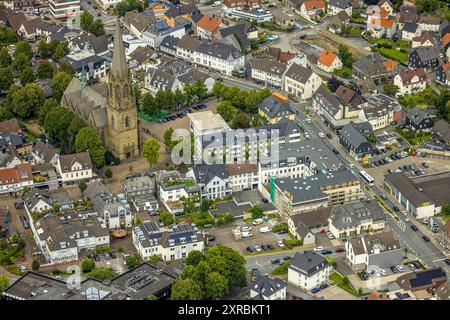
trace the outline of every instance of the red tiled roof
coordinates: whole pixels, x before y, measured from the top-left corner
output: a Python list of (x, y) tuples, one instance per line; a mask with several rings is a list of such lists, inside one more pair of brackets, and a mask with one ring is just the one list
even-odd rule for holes
[(450, 44), (450, 33), (446, 33), (442, 38), (442, 42), (445, 47), (449, 42)]
[(336, 55), (330, 51), (326, 50), (323, 50), (319, 57), (318, 62), (328, 67), (333, 63), (336, 58)]
[(326, 4), (325, 5), (325, 1), (319, 0), (310, 0), (312, 1), (308, 1), (304, 2), (305, 7), (307, 11), (310, 11), (316, 9), (324, 9)]
[(221, 21), (221, 20), (214, 18), (210, 16), (205, 15), (198, 21), (197, 26), (198, 27), (199, 27), (212, 33), (213, 32), (218, 29), (222, 22)]

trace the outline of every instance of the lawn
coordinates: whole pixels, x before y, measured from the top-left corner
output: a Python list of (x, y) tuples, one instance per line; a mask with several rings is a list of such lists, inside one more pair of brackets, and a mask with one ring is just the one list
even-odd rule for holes
[(396, 130), (398, 134), (408, 141), (409, 144), (413, 146), (419, 145), (426, 142), (430, 141), (431, 137), (431, 133), (430, 132), (416, 133), (411, 133), (403, 131), (401, 128), (397, 127)]
[(158, 113), (151, 115), (146, 114), (144, 111), (140, 110), (139, 111), (139, 117), (144, 120), (149, 122), (156, 121), (157, 121), (169, 115), (171, 114), (168, 112), (162, 111)]
[(288, 273), (288, 267), (290, 263), (291, 259), (287, 259), (289, 260), (285, 260), (283, 264), (278, 266), (277, 269), (276, 267), (272, 273), (272, 274), (277, 275), (284, 275)]
[(349, 78), (352, 72), (352, 69), (347, 67), (343, 67), (343, 68), (339, 70), (335, 70), (333, 73), (337, 76), (343, 78)]
[(349, 283), (344, 283), (344, 277), (336, 272), (334, 272), (334, 273), (330, 275), (329, 279), (339, 287), (344, 290), (357, 297), (359, 296), (358, 293), (349, 281), (347, 282)]
[(358, 28), (350, 28), (347, 33), (349, 36), (353, 37), (357, 37), (361, 36), (362, 32), (362, 30)]
[(380, 54), (386, 58), (392, 59), (398, 61), (402, 63), (406, 63), (408, 60), (408, 53), (396, 49), (384, 48), (379, 48), (378, 51)]
[(398, 61), (405, 64), (408, 60), (408, 52), (407, 52), (410, 47), (410, 43), (406, 41), (402, 40), (398, 40), (397, 42), (394, 42), (390, 39), (371, 39), (370, 42), (372, 43), (371, 50), (379, 53), (386, 58), (392, 59)]

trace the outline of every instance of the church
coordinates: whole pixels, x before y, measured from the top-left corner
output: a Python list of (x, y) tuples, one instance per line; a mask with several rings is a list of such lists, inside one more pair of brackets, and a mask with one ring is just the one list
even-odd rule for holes
[(64, 92), (61, 102), (63, 106), (68, 108), (75, 114), (85, 121), (88, 125), (97, 131), (106, 148), (122, 161), (139, 155), (138, 126), (137, 111), (131, 83), (131, 75), (127, 65), (120, 27), (118, 23), (114, 40), (113, 58), (109, 74), (108, 83), (99, 83), (91, 85), (87, 85), (86, 77), (82, 74), (79, 79), (73, 78)]

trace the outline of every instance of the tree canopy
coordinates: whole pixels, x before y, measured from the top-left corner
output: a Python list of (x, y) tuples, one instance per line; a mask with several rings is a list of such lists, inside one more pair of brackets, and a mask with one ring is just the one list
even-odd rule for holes
[(76, 153), (88, 151), (94, 164), (99, 168), (103, 167), (105, 164), (105, 149), (96, 131), (89, 127), (85, 127), (80, 129), (76, 136), (75, 143)]
[(149, 138), (144, 144), (142, 150), (142, 157), (146, 159), (150, 166), (152, 166), (158, 163), (159, 159), (160, 151), (160, 146), (159, 141), (153, 138)]

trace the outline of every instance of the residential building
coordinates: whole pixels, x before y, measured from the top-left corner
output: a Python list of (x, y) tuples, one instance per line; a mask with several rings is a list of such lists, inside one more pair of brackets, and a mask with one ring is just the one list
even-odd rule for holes
[(366, 139), (369, 135), (362, 132), (358, 129), (358, 125), (352, 121), (343, 127), (340, 131), (340, 142), (343, 146), (349, 152), (351, 156), (358, 160), (365, 158), (369, 158), (373, 156), (375, 152), (375, 149), (371, 142)]
[(283, 85), (283, 76), (288, 67), (287, 64), (282, 63), (269, 58), (255, 58), (250, 61), (251, 70), (252, 74), (251, 73), (252, 78), (259, 81), (263, 81), (265, 85), (269, 85), (281, 89)]
[(432, 69), (436, 67), (440, 64), (440, 52), (439, 48), (435, 47), (421, 47), (417, 48), (414, 48), (410, 50), (409, 57), (409, 67), (418, 69), (423, 68), (427, 70)]
[(286, 72), (284, 78), (284, 89), (287, 93), (302, 99), (307, 99), (311, 98), (315, 91), (319, 88), (322, 83), (322, 79), (316, 74), (312, 71), (296, 63), (292, 63)]
[(335, 54), (328, 50), (324, 49), (319, 56), (317, 63), (317, 66), (321, 69), (327, 72), (332, 73), (333, 71), (341, 69), (343, 65), (342, 62), (339, 57)]
[(23, 195), (24, 205), (25, 203), (25, 208), (31, 220), (32, 214), (55, 211), (61, 212), (70, 209), (74, 208), (74, 201), (70, 197), (66, 190), (63, 189), (50, 192), (44, 189), (36, 188)]
[(155, 222), (147, 221), (134, 228), (132, 233), (133, 243), (141, 258), (145, 261), (150, 260), (152, 256), (156, 255), (164, 261), (168, 261), (184, 259), (188, 256), (189, 253), (195, 250), (202, 252), (204, 249), (204, 242), (203, 237), (195, 232), (191, 225), (182, 223), (169, 227), (171, 228), (160, 229)]
[(161, 42), (159, 48), (160, 51), (171, 56), (176, 56), (177, 49), (178, 43), (181, 40), (171, 35), (167, 35), (169, 36), (165, 36)]
[(441, 119), (436, 122), (435, 122), (433, 127), (431, 131), (432, 131), (433, 136), (445, 144), (450, 145), (450, 124), (446, 121), (443, 119)]
[(320, 15), (325, 13), (326, 7), (326, 2), (322, 0), (307, 0), (301, 5), (299, 14), (304, 18), (308, 20), (318, 20), (320, 17)]
[(86, 189), (83, 193), (84, 197), (92, 202), (95, 210), (101, 219), (102, 222), (108, 230), (131, 228), (132, 224), (132, 220), (134, 216), (131, 212), (130, 207), (123, 195), (113, 195), (110, 191), (104, 184), (98, 181), (89, 182)]
[(399, 96), (416, 94), (426, 89), (427, 77), (424, 68), (418, 69), (410, 69), (402, 70), (399, 74), (394, 77), (394, 83), (399, 89), (396, 95)]
[(41, 140), (38, 140), (34, 146), (32, 150), (33, 160), (34, 158), (35, 163), (39, 164), (50, 163), (54, 166), (56, 166), (57, 162), (59, 156), (53, 148)]
[(279, 25), (286, 27), (289, 27), (294, 25), (293, 17), (292, 17), (286, 13), (283, 9), (279, 8), (274, 8), (271, 10), (272, 18), (273, 16), (273, 21)]
[(205, 15), (197, 22), (196, 27), (196, 35), (202, 39), (212, 40), (213, 39), (213, 35), (218, 31), (222, 24), (222, 20), (206, 15)]
[(412, 43), (411, 47), (413, 48), (422, 47), (428, 47), (437, 46), (437, 42), (435, 38), (432, 36), (430, 32), (426, 31), (422, 33), (422, 35), (412, 38)]
[(402, 264), (403, 258), (403, 251), (398, 240), (395, 237), (392, 231), (388, 231), (369, 235), (360, 235), (362, 236), (352, 238), (345, 243), (346, 255), (346, 263), (354, 270), (369, 270), (369, 271), (381, 268), (385, 269)]
[(439, 300), (450, 300), (450, 282), (448, 281), (438, 287), (437, 288), (435, 291), (435, 294)]
[(446, 191), (446, 185), (450, 180), (450, 174), (447, 172), (440, 173), (423, 177), (418, 177), (410, 178), (402, 173), (394, 173), (386, 175), (384, 183), (385, 189), (394, 196), (416, 219), (420, 219), (433, 216), (440, 213), (442, 205), (450, 202), (450, 197)]
[(416, 108), (411, 109), (406, 115), (404, 121), (404, 127), (405, 127), (413, 131), (420, 132), (426, 132), (431, 131), (431, 130), (434, 125), (434, 123), (429, 114), (421, 109), (416, 107)]
[(306, 177), (300, 178), (285, 178), (271, 179), (269, 186), (270, 199), (278, 209), (281, 216), (287, 218), (295, 214), (310, 211), (318, 208), (322, 206), (332, 206), (360, 200), (362, 197), (362, 193), (359, 179), (347, 170), (343, 169), (329, 173), (321, 173)]
[(288, 282), (304, 290), (308, 291), (315, 287), (319, 287), (323, 283), (327, 282), (332, 270), (332, 267), (324, 257), (312, 251), (306, 251), (303, 253), (296, 253), (288, 268)]
[(244, 163), (238, 163), (226, 164), (226, 168), (228, 172), (229, 178), (229, 182), (232, 192), (237, 192), (245, 190), (253, 189), (257, 188), (259, 184), (259, 180), (258, 165), (247, 161)]
[(331, 16), (335, 16), (341, 12), (346, 12), (350, 17), (352, 14), (352, 10), (353, 8), (350, 2), (346, 0), (330, 0), (328, 1), (327, 10), (327, 14)]
[(406, 22), (402, 30), (402, 40), (408, 41), (412, 41), (414, 37), (415, 38), (421, 36), (422, 32), (422, 31), (418, 24), (417, 24), (413, 22)]
[(394, 98), (382, 93), (376, 93), (371, 95), (368, 99), (368, 106), (361, 110), (359, 118), (360, 122), (369, 122), (373, 129), (373, 132), (384, 128), (391, 124), (394, 121), (399, 121), (403, 116), (403, 108), (396, 98)]
[(448, 63), (441, 64), (436, 70), (436, 82), (441, 83), (439, 84), (450, 86), (450, 62), (446, 62)]
[(188, 35), (184, 35), (178, 42), (176, 49), (176, 56), (180, 58), (189, 62), (194, 62), (195, 60), (195, 53), (199, 47), (202, 43), (197, 37), (193, 37)]
[(80, 0), (49, 0), (49, 10), (53, 17), (57, 19), (64, 18), (72, 17), (80, 13), (81, 9)]
[(239, 51), (232, 46), (216, 42), (202, 42), (194, 52), (194, 63), (212, 70), (231, 76), (233, 71), (242, 70), (245, 66), (245, 56)]
[(345, 11), (341, 11), (336, 15), (334, 15), (331, 19), (331, 21), (328, 27), (328, 30), (334, 33), (341, 33), (342, 31), (342, 26), (346, 26), (350, 21), (350, 17)]
[(418, 24), (422, 31), (439, 32), (439, 30), (441, 22), (440, 18), (436, 16), (426, 16), (424, 15), (419, 19)]
[(366, 29), (371, 33), (372, 37), (379, 38), (384, 38), (382, 37), (391, 38), (397, 31), (397, 25), (395, 20), (390, 16), (389, 12), (383, 9), (378, 6), (373, 6), (367, 14), (367, 23)]
[(64, 155), (60, 156), (57, 161), (57, 170), (62, 179), (63, 184), (72, 184), (80, 180), (87, 180), (91, 179), (93, 175), (92, 168), (92, 164), (90, 156), (88, 152), (76, 153), (78, 154)]
[(353, 115), (358, 111), (366, 107), (368, 103), (365, 97), (353, 90), (343, 85), (340, 85), (334, 92), (335, 95), (345, 104), (349, 107), (349, 112), (351, 111), (355, 112), (351, 115)]
[(142, 35), (145, 30), (151, 25), (157, 22), (156, 18), (152, 14), (147, 15), (136, 11), (129, 11), (124, 14), (123, 20), (124, 26), (129, 30), (131, 34), (141, 39), (142, 39)]
[(269, 124), (275, 124), (284, 119), (293, 120), (295, 119), (295, 114), (291, 108), (287, 98), (275, 92), (272, 95), (264, 99), (258, 106), (258, 111), (259, 115), (267, 120)]
[(17, 151), (14, 148), (10, 147), (5, 150), (5, 151), (0, 153), (0, 168), (13, 168), (22, 163), (20, 156)]
[(259, 8), (261, 4), (261, 0), (225, 0), (223, 1), (222, 2), (222, 10), (226, 13), (233, 13), (231, 12), (247, 9), (255, 8)]
[(31, 187), (33, 184), (33, 176), (30, 163), (27, 163), (17, 165), (13, 168), (0, 169), (0, 194), (6, 194), (13, 195), (22, 192), (24, 187)]
[(438, 288), (447, 281), (447, 275), (443, 268), (432, 268), (427, 270), (408, 273), (404, 274), (399, 277), (395, 281), (400, 288), (406, 291), (410, 291), (415, 294), (422, 296), (421, 291), (427, 293), (426, 296), (430, 296), (430, 292), (432, 292)]
[(75, 76), (86, 83), (90, 83), (98, 81), (101, 78), (105, 77), (108, 73), (110, 64), (105, 57), (97, 55), (92, 51), (76, 51), (65, 56), (63, 59), (67, 61), (73, 68), (75, 72)]
[(177, 38), (182, 38), (185, 34), (185, 29), (183, 25), (170, 26), (167, 22), (163, 20), (164, 21), (159, 21), (153, 24), (146, 28), (146, 29), (142, 34), (142, 40), (150, 47), (154, 48), (158, 48), (163, 40), (166, 36), (171, 35)]
[(159, 206), (158, 202), (155, 197), (156, 186), (155, 185), (155, 179), (147, 175), (140, 175), (128, 177), (124, 180), (123, 185), (123, 190), (125, 195), (127, 199), (134, 207), (135, 211), (146, 211), (152, 213), (157, 213), (159, 210)]
[(186, 198), (190, 198), (196, 196), (200, 196), (200, 189), (197, 185), (194, 179), (188, 177), (184, 179), (176, 172), (163, 173), (159, 185), (159, 198), (163, 203), (167, 209), (170, 213), (177, 214), (182, 213), (184, 209), (182, 204), (180, 200), (182, 197)]
[(336, 239), (344, 237), (359, 235), (365, 232), (379, 231), (384, 229), (386, 222), (385, 214), (382, 207), (374, 200), (368, 200), (366, 201), (362, 201), (350, 203), (333, 207), (329, 219), (329, 230)]
[(312, 244), (316, 243), (316, 234), (323, 233), (328, 231), (328, 220), (330, 216), (331, 211), (331, 207), (320, 207), (320, 208), (307, 212), (303, 212), (289, 217), (288, 222), (289, 232), (293, 235), (299, 240), (302, 240), (303, 245)]
[(189, 170), (186, 176), (195, 179), (197, 185), (200, 189), (200, 194), (202, 199), (208, 199), (213, 200), (219, 198), (223, 198), (232, 194), (232, 190), (229, 179), (229, 174), (227, 168), (225, 164), (196, 164), (193, 168)]
[(365, 80), (369, 78), (375, 79), (380, 79), (384, 77), (391, 79), (398, 73), (398, 64), (389, 60), (385, 61), (381, 55), (377, 53), (364, 57), (360, 59), (353, 64), (352, 77), (356, 80)]
[(439, 244), (443, 246), (446, 250), (449, 250), (450, 248), (450, 221), (447, 221), (441, 228), (440, 232), (438, 234), (436, 239), (438, 240)]
[(286, 300), (286, 292), (287, 284), (282, 280), (278, 278), (271, 279), (267, 275), (263, 276), (259, 276), (249, 284), (250, 292), (250, 300)]
[(388, 15), (390, 15), (392, 14), (394, 10), (394, 6), (392, 2), (389, 0), (380, 0), (377, 4), (383, 11), (387, 12)]

